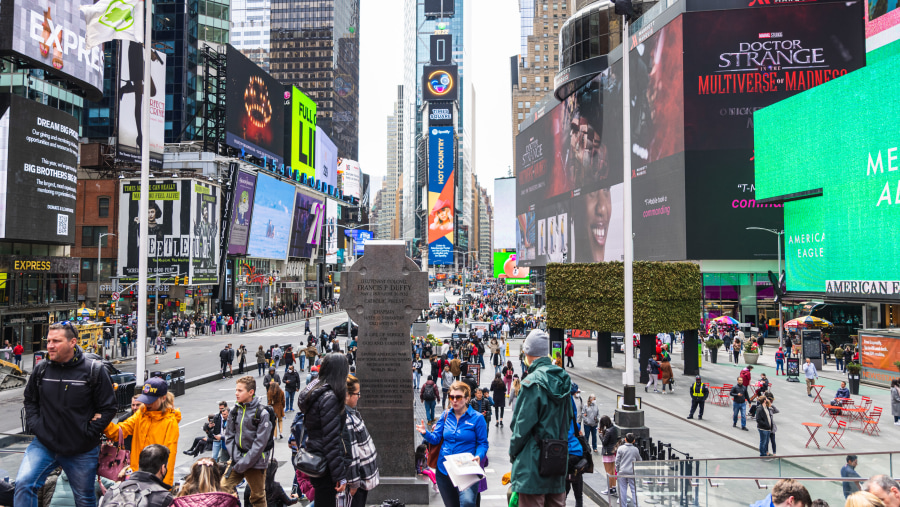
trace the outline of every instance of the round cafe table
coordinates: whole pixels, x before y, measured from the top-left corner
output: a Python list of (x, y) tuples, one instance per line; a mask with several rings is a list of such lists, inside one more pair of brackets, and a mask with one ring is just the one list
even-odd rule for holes
[(821, 448), (819, 444), (815, 438), (818, 429), (822, 427), (822, 424), (809, 422), (802, 422), (801, 424), (806, 428), (811, 438), (807, 441), (806, 446), (808, 448), (810, 441), (816, 444), (817, 448)]

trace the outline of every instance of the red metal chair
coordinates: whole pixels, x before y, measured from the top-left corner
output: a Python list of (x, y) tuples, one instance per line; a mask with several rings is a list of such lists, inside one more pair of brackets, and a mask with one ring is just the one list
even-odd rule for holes
[(827, 445), (831, 445), (833, 449), (839, 445), (843, 448), (845, 448), (841, 442), (841, 438), (842, 438), (846, 430), (847, 424), (845, 421), (840, 421), (838, 424), (838, 428), (834, 431), (829, 431), (830, 439)]
[(862, 400), (860, 406), (861, 407), (868, 411), (872, 404), (872, 401), (870, 397), (864, 396), (863, 395)]
[(875, 407), (872, 411), (868, 416), (863, 418), (863, 427), (862, 431), (869, 434), (874, 436), (876, 433), (881, 434), (878, 426), (883, 409), (880, 407)]
[(733, 384), (724, 384), (719, 394), (719, 404), (722, 406), (731, 406), (731, 399), (730, 392), (733, 387)]

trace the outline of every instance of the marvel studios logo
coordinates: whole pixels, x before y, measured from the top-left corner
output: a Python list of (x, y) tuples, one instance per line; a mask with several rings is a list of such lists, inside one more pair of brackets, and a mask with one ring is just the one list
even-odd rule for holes
[(783, 32), (762, 32), (764, 33), (759, 33), (759, 38), (762, 39), (780, 38), (783, 37)]

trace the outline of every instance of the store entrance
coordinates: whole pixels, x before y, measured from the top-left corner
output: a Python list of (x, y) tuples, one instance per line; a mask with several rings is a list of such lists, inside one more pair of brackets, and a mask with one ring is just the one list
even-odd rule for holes
[(31, 326), (26, 326), (26, 328), (31, 327), (32, 335), (33, 350), (45, 350), (46, 346), (46, 339), (49, 328), (49, 324), (43, 323), (45, 324), (34, 324)]

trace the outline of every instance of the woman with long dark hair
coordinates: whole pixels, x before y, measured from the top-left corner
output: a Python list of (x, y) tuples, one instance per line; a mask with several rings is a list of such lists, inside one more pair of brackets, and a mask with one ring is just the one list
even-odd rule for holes
[(616, 478), (615, 463), (617, 443), (620, 437), (618, 430), (612, 423), (609, 416), (605, 415), (600, 418), (599, 425), (601, 438), (602, 452), (602, 460), (604, 468), (607, 474), (608, 484), (608, 490), (601, 494), (616, 494)]
[(304, 425), (308, 437), (307, 448), (310, 452), (324, 457), (327, 464), (326, 473), (321, 477), (309, 479), (315, 490), (315, 502), (318, 507), (332, 507), (336, 505), (336, 493), (343, 492), (346, 486), (345, 447), (342, 441), (346, 419), (344, 406), (346, 398), (346, 380), (349, 373), (349, 364), (345, 355), (338, 353), (330, 353), (325, 356), (319, 368), (318, 377), (311, 381), (300, 395), (299, 406), (305, 416)]

